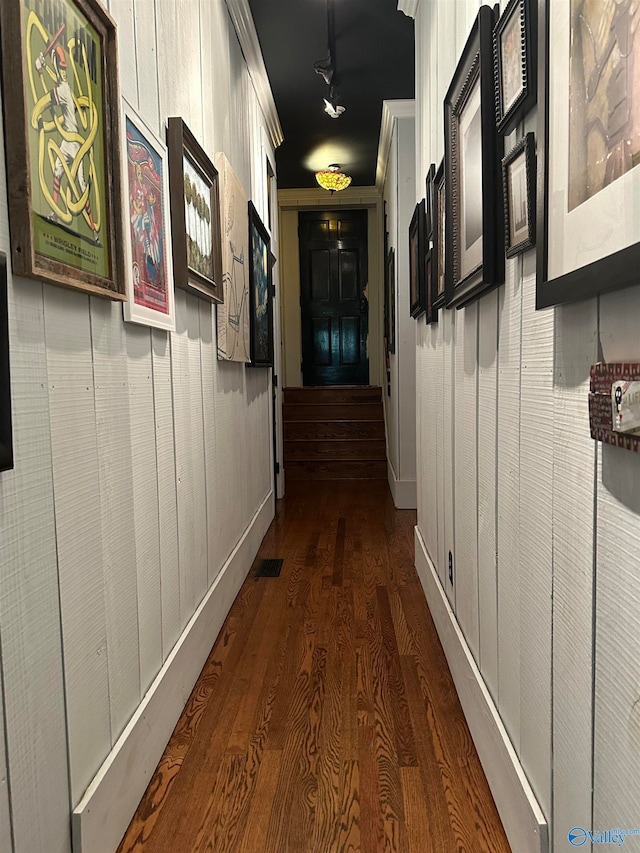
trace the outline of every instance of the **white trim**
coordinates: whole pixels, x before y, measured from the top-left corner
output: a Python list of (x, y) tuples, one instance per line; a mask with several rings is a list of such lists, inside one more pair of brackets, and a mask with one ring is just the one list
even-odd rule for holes
[(283, 142), (283, 135), (261, 49), (248, 0), (226, 0), (226, 4), (244, 56), (254, 87), (258, 101), (263, 112), (274, 150)]
[(337, 193), (332, 194), (318, 187), (290, 189), (278, 189), (278, 205), (281, 210), (301, 209), (306, 207), (315, 208), (320, 207), (333, 208), (345, 205), (352, 207), (372, 207), (381, 202), (381, 195), (376, 186), (366, 186), (362, 187), (350, 187)]
[(383, 194), (386, 177), (389, 155), (396, 119), (405, 118), (415, 118), (415, 100), (411, 99), (383, 100), (380, 135), (377, 158), (376, 179), (375, 185), (379, 193)]
[(94, 778), (72, 815), (73, 850), (77, 853), (112, 853), (116, 850), (145, 791), (234, 600), (249, 570), (274, 514), (274, 496), (271, 490), (250, 522), (243, 535), (180, 637), (132, 718)]
[(417, 484), (416, 480), (405, 480), (397, 479), (394, 468), (387, 458), (388, 468), (388, 481), (394, 503), (395, 509), (417, 509)]
[(519, 853), (548, 853), (548, 825), (509, 738), (498, 712), (451, 608), (417, 526), (415, 532), (415, 563), (468, 725), (511, 848)]
[(407, 16), (415, 19), (417, 12), (419, 4), (419, 0), (398, 0), (397, 9), (402, 12)]

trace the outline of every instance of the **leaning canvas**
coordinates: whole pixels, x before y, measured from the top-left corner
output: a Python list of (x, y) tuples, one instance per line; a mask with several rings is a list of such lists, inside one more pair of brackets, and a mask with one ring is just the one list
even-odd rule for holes
[(220, 194), (224, 303), (217, 306), (218, 360), (250, 363), (249, 284), (248, 216), (248, 197), (225, 155), (221, 153), (214, 158), (220, 181)]

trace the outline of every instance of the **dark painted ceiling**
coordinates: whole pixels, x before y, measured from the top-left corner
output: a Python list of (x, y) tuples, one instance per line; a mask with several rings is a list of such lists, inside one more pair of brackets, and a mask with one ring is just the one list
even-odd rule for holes
[(276, 152), (279, 188), (317, 187), (313, 172), (337, 162), (352, 177), (354, 186), (374, 185), (383, 100), (414, 98), (414, 21), (397, 10), (397, 0), (333, 0), (335, 43), (335, 86), (338, 102), (347, 109), (338, 119), (332, 119), (324, 111), (323, 100), (329, 89), (322, 76), (314, 71), (314, 63), (327, 59), (327, 0), (249, 0), (285, 140)]

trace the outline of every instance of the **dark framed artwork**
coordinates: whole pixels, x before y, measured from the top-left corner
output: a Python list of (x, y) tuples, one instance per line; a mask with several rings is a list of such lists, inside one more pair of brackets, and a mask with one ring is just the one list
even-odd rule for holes
[(424, 262), (425, 248), (425, 202), (423, 198), (416, 206), (409, 227), (409, 270), (410, 292), (410, 317), (417, 318), (427, 310)]
[(446, 199), (444, 158), (440, 164), (434, 176), (434, 207), (433, 224), (434, 232), (433, 239), (432, 260), (434, 279), (432, 302), (433, 310), (436, 311), (445, 305), (446, 287), (445, 241), (446, 221)]
[(383, 255), (384, 280), (383, 331), (385, 353), (388, 357), (388, 345), (389, 315), (390, 308), (389, 301), (388, 263), (387, 265), (389, 245), (389, 240), (387, 212), (387, 204), (385, 200), (383, 203), (384, 211)]
[(0, 30), (12, 263), (13, 273), (115, 299), (124, 300), (121, 201), (121, 179), (119, 119), (120, 108), (115, 25), (98, 0), (62, 0), (44, 5), (41, 0), (2, 0), (0, 7)]
[(494, 45), (494, 64), (497, 130), (501, 133), (509, 134), (535, 103), (537, 98), (536, 80), (537, 76), (536, 59), (537, 13), (536, 0), (509, 0), (504, 12), (496, 24), (493, 35)]
[(146, 125), (131, 106), (123, 99), (122, 123), (124, 128), (123, 151), (125, 242), (125, 284), (127, 299), (123, 306), (124, 320), (167, 330), (175, 330), (174, 290), (171, 247), (168, 178), (168, 166), (165, 146)]
[(6, 255), (0, 253), (0, 472), (13, 467), (11, 408), (9, 362), (7, 287), (7, 260)]
[(504, 280), (503, 222), (499, 176), (502, 147), (502, 141), (497, 134), (494, 116), (494, 86), (492, 53), (493, 9), (482, 5), (475, 21), (445, 98), (445, 156), (446, 224), (445, 252), (448, 264), (446, 303), (450, 306), (462, 307)]
[(274, 358), (273, 322), (272, 266), (275, 259), (270, 250), (270, 237), (253, 204), (250, 200), (248, 206), (250, 263), (249, 270), (250, 313), (250, 340), (251, 366), (272, 366)]
[(640, 28), (635, 4), (613, 0), (538, 0), (539, 35), (538, 66), (539, 93), (538, 124), (537, 267), (537, 308), (572, 301), (637, 283), (640, 260), (640, 219), (636, 211), (640, 188), (640, 82), (636, 70), (640, 62)]
[(535, 246), (535, 137), (533, 133), (529, 133), (503, 158), (502, 166), (505, 218), (505, 249), (507, 258), (511, 258)]
[(425, 224), (424, 247), (424, 269), (426, 312), (426, 320), (428, 324), (437, 322), (437, 311), (434, 307), (434, 298), (437, 286), (437, 250), (435, 244), (436, 232), (437, 202), (435, 179), (436, 169), (432, 163), (427, 173), (425, 184)]
[(220, 216), (218, 172), (181, 117), (169, 117), (168, 122), (167, 138), (169, 161), (169, 186), (174, 277), (175, 285), (195, 294), (215, 302), (223, 302)]
[(390, 247), (386, 259), (386, 303), (388, 307), (386, 328), (387, 352), (390, 354), (394, 354), (396, 350), (395, 337), (396, 314), (395, 299), (396, 290), (395, 277), (395, 252), (393, 247)]

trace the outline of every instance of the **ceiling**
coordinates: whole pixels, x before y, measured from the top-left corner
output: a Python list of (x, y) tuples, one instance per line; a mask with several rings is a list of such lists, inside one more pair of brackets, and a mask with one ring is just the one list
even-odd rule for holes
[[(279, 189), (316, 187), (314, 172), (336, 162), (352, 177), (354, 187), (375, 185), (378, 146), (383, 100), (414, 98), (414, 21), (397, 10), (397, 0), (249, 0), (285, 141), (275, 152)], [(324, 111), (323, 99), (328, 93), (328, 86), (322, 76), (314, 71), (314, 63), (326, 60), (328, 55), (327, 2), (333, 1), (335, 43), (334, 60), (334, 86), (339, 104), (346, 108), (338, 119), (331, 119)]]

